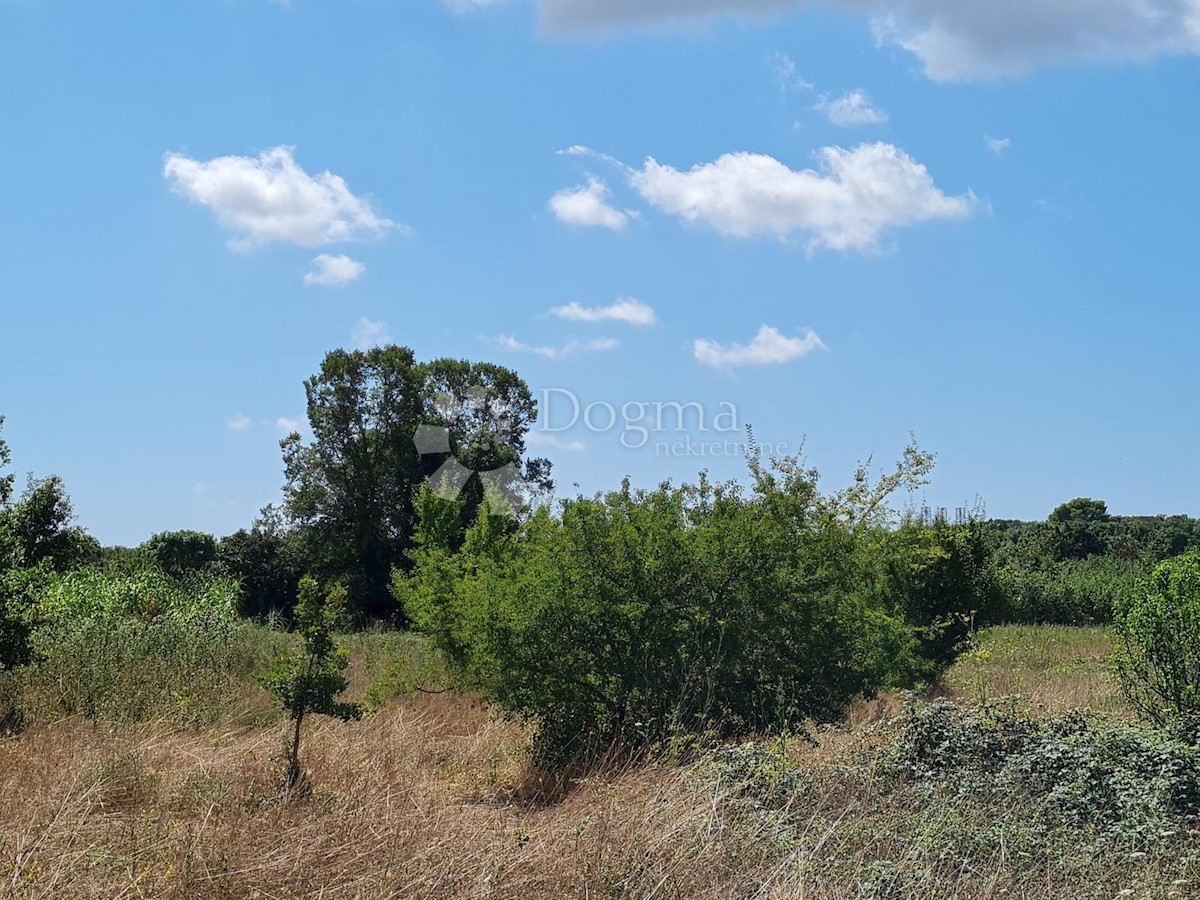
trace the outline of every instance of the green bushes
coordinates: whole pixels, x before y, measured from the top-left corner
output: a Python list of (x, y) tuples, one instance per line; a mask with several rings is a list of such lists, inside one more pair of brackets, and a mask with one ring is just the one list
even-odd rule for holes
[(1200, 740), (1200, 554), (1193, 553), (1161, 564), (1141, 589), (1117, 605), (1114, 627), (1118, 640), (1115, 663), (1127, 696), (1132, 706), (1155, 723), (1172, 727), (1191, 741)]
[(236, 621), (237, 584), (229, 580), (196, 577), (181, 582), (151, 568), (120, 576), (86, 568), (59, 575), (44, 565), (38, 569), (13, 571), (4, 576), (5, 598), (19, 613), (24, 639), (23, 667), (7, 673), (2, 686), (10, 716), (35, 721), (76, 714), (97, 720), (128, 722), (162, 719), (191, 724), (212, 722), (246, 704), (245, 688), (250, 676), (287, 637)]
[(622, 490), (565, 504), (559, 517), (542, 509), (519, 527), (485, 509), (458, 551), (455, 508), (426, 490), (417, 501), (422, 522), (412, 577), (396, 574), (393, 591), (410, 617), (487, 697), (506, 711), (535, 723), (537, 758), (550, 766), (615, 745), (646, 747), (684, 734), (727, 737), (840, 718), (852, 698), (910, 680), (922, 669), (915, 634), (877, 589), (877, 551), (886, 497), (898, 487), (920, 483), (932, 460), (912, 447), (896, 471), (873, 484), (862, 471), (852, 488), (826, 497), (817, 491), (815, 473), (786, 460), (769, 470), (755, 466), (755, 488), (747, 493), (735, 485), (663, 486), (654, 491)]
[(929, 704), (908, 703), (905, 717), (899, 725), (890, 763), (903, 778), (952, 785), (960, 795), (1002, 797), (1011, 805), (1023, 797), (1043, 801), (1053, 824), (1076, 829), (1079, 841), (1118, 842), (1145, 847), (1192, 825), (1200, 814), (1200, 750), (1154, 729), (1123, 724), (1083, 711), (1045, 720), (1029, 714), (1010, 701), (963, 708), (944, 701)]
[(75, 714), (96, 721), (131, 723), (162, 720), (184, 725), (206, 725), (228, 718), (271, 718), (264, 701), (251, 688), (253, 674), (288, 642), (287, 635), (233, 620), (199, 622), (167, 617), (146, 621), (131, 617), (99, 616), (65, 620), (42, 626), (33, 633), (37, 662), (10, 674), (6, 691), (26, 722), (50, 721)]
[(134, 617), (149, 620), (166, 617), (195, 622), (206, 620), (232, 620), (236, 615), (239, 591), (238, 584), (232, 580), (200, 575), (180, 580), (172, 578), (156, 568), (146, 568), (124, 575), (109, 574), (96, 569), (80, 569), (62, 575), (52, 574), (46, 576), (37, 593), (35, 615), (41, 619), (56, 621), (98, 618)]
[(1008, 620), (1031, 624), (1056, 624), (1085, 625), (1111, 623), (1115, 606), (1132, 596), (1150, 571), (1147, 565), (1137, 560), (1123, 560), (1107, 556), (1096, 556), (1080, 560), (1067, 560), (1038, 568), (1027, 568), (1014, 565), (998, 566), (996, 575), (999, 588), (1006, 598)]

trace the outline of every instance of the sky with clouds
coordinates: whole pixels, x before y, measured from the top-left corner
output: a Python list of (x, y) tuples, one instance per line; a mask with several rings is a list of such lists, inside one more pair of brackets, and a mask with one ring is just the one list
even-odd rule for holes
[(804, 454), (836, 484), (862, 459), (894, 460), (911, 430), (940, 463), (922, 502), (952, 508), (982, 500), (991, 516), (1038, 518), (1074, 495), (1101, 496), (1116, 513), (1200, 513), (1200, 492), (1187, 456), (1199, 439), (1195, 222), (1200, 193), (1194, 158), (1200, 131), (1200, 0), (1013, 0), (1001, 5), (932, 0), (390, 0), (177, 0), (173, 3), (0, 0), (0, 255), (0, 409), (17, 470), (64, 477), (82, 523), (105, 542), (130, 544), (170, 527), (227, 533), (246, 525), (281, 486), (280, 437), (304, 424), (303, 385), (328, 349), (402, 342), (422, 357), (482, 358), (516, 368), (544, 403), (529, 449), (552, 458), (561, 493), (696, 476), (739, 477), (745, 426), (765, 448)]

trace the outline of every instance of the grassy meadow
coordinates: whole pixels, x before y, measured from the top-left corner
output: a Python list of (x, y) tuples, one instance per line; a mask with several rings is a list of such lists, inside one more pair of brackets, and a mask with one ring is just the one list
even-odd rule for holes
[[(219, 682), (191, 695), (188, 705), (173, 701), (188, 679), (160, 695), (162, 715), (138, 722), (58, 714), (50, 675), (5, 684), (9, 704), (26, 708), (24, 729), (0, 742), (0, 895), (13, 898), (136, 897), (321, 898), (804, 897), (1188, 897), (1200, 894), (1200, 836), (1153, 798), (1130, 805), (1121, 796), (1082, 797), (1065, 769), (1054, 780), (975, 778), (976, 773), (1008, 765), (991, 750), (994, 735), (1029, 737), (1033, 724), (1086, 707), (1124, 716), (1118, 684), (1107, 674), (1108, 638), (1100, 628), (1000, 627), (986, 630), (928, 695), (951, 698), (967, 719), (923, 721), (906, 698), (890, 694), (856, 705), (847, 724), (788, 738), (730, 745), (672, 761), (608, 760), (570, 779), (549, 781), (530, 768), (527, 729), (493, 714), (468, 695), (414, 691), (414, 681), (430, 684), (434, 669), (419, 638), (380, 632), (349, 637), (351, 693), (372, 711), (360, 722), (314, 719), (304, 743), (309, 792), (283, 800), (278, 781), (287, 725), (245, 667)], [(979, 760), (915, 765), (914, 742), (950, 726), (962, 747), (982, 747)], [(250, 658), (274, 652), (284, 636), (244, 624), (237, 638)], [(1071, 730), (1062, 747), (1098, 752), (1115, 738), (1080, 745)], [(1086, 805), (1091, 817), (1085, 827), (1062, 811)]]

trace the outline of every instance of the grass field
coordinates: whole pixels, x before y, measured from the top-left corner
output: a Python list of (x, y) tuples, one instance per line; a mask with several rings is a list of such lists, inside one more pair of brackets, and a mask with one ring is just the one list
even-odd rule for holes
[[(37, 724), (0, 743), (0, 896), (25, 898), (124, 897), (396, 898), (731, 897), (793, 898), (934, 897), (1191, 897), (1200, 895), (1200, 839), (1186, 828), (1148, 841), (1116, 839), (1059, 821), (1054, 795), (973, 786), (966, 776), (930, 779), (897, 775), (892, 763), (900, 699), (884, 697), (858, 709), (847, 727), (728, 749), (683, 764), (609, 765), (566, 787), (547, 785), (527, 766), (526, 732), (463, 696), (406, 693), (385, 701), (375, 714), (358, 723), (316, 722), (306, 738), (304, 761), (314, 790), (284, 803), (278, 789), (285, 724), (240, 718), (197, 729), (164, 723), (116, 727), (73, 718)], [(1045, 713), (1087, 706), (1124, 715), (1119, 693), (1105, 672), (1108, 640), (1100, 629), (1004, 628), (988, 631), (936, 690), (966, 704), (1020, 691)], [(376, 635), (353, 639), (359, 696), (386, 673), (402, 638)], [(247, 707), (268, 708), (247, 681)]]

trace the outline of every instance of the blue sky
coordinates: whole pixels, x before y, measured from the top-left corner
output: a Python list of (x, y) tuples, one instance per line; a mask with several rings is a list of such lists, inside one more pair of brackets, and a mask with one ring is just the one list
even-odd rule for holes
[(227, 533), (247, 524), (281, 486), (280, 436), (304, 415), (302, 384), (329, 349), (391, 339), (425, 357), (454, 356), (509, 364), (558, 403), (535, 437), (564, 492), (696, 475), (739, 476), (745, 465), (735, 454), (688, 456), (673, 429), (637, 450), (622, 446), (621, 430), (566, 429), (565, 392), (588, 404), (699, 403), (712, 420), (729, 403), (764, 443), (799, 449), (837, 486), (861, 459), (894, 460), (911, 431), (940, 461), (926, 500), (953, 508), (981, 496), (991, 516), (1037, 518), (1077, 494), (1104, 498), (1115, 513), (1200, 512), (1190, 452), (1199, 441), (1195, 221), (1200, 195), (1194, 160), (1200, 125), (1200, 8), (1194, 0), (1022, 0), (993, 9), (943, 0), (662, 0), (510, 0), (506, 2), (187, 0), (165, 3), (0, 0), (0, 304), (0, 409), (17, 470), (64, 477), (82, 523), (106, 543), (134, 543), (169, 527)]

